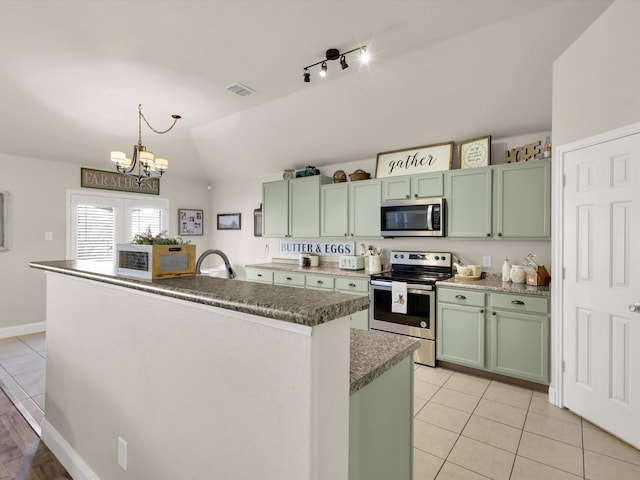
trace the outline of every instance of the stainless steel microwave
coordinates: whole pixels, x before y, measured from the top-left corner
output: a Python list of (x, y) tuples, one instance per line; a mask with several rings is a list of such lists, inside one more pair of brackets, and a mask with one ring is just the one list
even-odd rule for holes
[(425, 237), (445, 236), (445, 198), (425, 198), (416, 200), (385, 201), (380, 203), (381, 226), (381, 237), (398, 237), (402, 236)]

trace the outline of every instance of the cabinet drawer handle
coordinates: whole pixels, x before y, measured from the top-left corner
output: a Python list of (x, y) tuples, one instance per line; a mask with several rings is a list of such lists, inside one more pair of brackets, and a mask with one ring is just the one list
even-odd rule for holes
[(525, 302), (518, 300), (512, 300), (512, 302), (511, 303), (515, 305), (525, 305)]
[(466, 300), (466, 296), (462, 295), (456, 295), (455, 298), (463, 300)]
[(352, 283), (351, 284), (350, 282), (349, 287), (355, 288), (356, 286), (356, 284)]
[(293, 279), (290, 277), (286, 277), (286, 280), (290, 281)]
[(317, 280), (317, 283), (321, 285), (323, 284), (323, 281), (321, 280)]
[(257, 274), (257, 277), (262, 277), (262, 274)]

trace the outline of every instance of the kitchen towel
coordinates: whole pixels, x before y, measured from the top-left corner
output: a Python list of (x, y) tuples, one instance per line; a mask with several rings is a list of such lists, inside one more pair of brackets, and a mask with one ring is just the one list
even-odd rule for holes
[(407, 314), (407, 284), (404, 282), (400, 282), (392, 281), (392, 313), (396, 313)]

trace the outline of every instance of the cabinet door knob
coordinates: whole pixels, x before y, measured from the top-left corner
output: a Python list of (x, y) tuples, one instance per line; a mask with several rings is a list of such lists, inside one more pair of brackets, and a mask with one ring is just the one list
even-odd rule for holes
[(487, 233), (486, 236), (489, 237), (492, 235), (489, 233)]
[(346, 238), (348, 235), (348, 233), (345, 232), (344, 235)]
[(418, 194), (417, 193), (413, 195), (415, 196), (413, 197), (418, 198)]
[(410, 197), (409, 193), (408, 195), (407, 193), (406, 198), (409, 199)]
[(525, 302), (518, 300), (512, 300), (512, 302), (511, 303), (515, 305), (525, 305)]
[(481, 308), (480, 313), (484, 313), (484, 309), (482, 309)]
[(498, 236), (501, 237), (502, 235), (502, 233), (498, 233)]
[(454, 297), (461, 300), (465, 300), (466, 298), (466, 296), (462, 295), (457, 295)]
[(494, 315), (495, 317), (496, 313), (495, 311), (491, 313), (493, 314), (491, 315)]

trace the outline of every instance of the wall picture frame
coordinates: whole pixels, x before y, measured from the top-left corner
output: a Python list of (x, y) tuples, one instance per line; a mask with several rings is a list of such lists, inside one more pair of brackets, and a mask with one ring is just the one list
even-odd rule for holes
[(452, 161), (453, 151), (453, 142), (442, 143), (409, 148), (378, 153), (376, 161), (376, 169), (375, 178), (381, 178), (412, 174), (450, 170)]
[(203, 210), (199, 209), (178, 209), (178, 229), (179, 235), (186, 236), (198, 236), (203, 235), (203, 221), (204, 219)]
[(459, 143), (458, 149), (460, 168), (470, 168), (481, 167), (490, 165), (491, 153), (491, 135), (466, 140)]
[(217, 230), (241, 230), (241, 213), (230, 213), (226, 214), (217, 214)]

